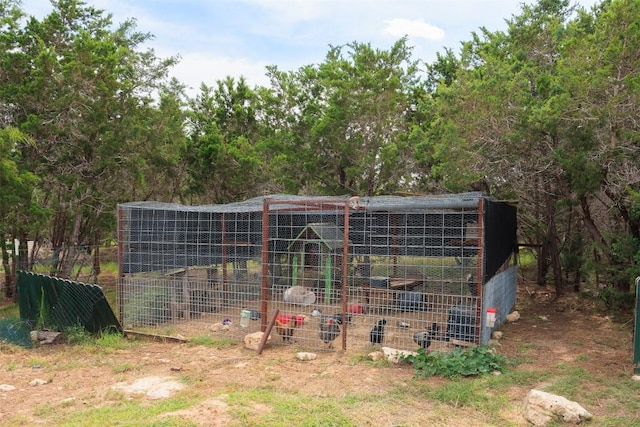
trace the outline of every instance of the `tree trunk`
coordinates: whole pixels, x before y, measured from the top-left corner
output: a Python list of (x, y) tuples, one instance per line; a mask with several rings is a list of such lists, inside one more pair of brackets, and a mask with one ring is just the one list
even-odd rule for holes
[[(545, 197), (545, 205), (546, 211), (545, 213), (547, 228), (544, 244), (548, 247), (548, 259), (553, 273), (556, 295), (559, 296), (564, 293), (564, 279), (562, 275), (562, 272), (560, 256), (558, 248), (558, 235), (555, 223), (555, 216), (556, 212), (555, 207), (555, 202), (554, 198), (550, 196)], [(551, 194), (548, 190), (547, 194)]]
[(70, 277), (75, 258), (82, 219), (82, 216), (80, 212), (76, 212), (74, 218), (74, 222), (72, 232), (69, 240), (67, 253), (66, 253), (62, 263), (60, 276), (64, 278), (68, 278)]
[[(6, 246), (6, 242), (4, 238), (0, 238), (0, 247), (2, 258), (2, 263), (3, 269), (5, 273), (5, 297), (13, 302), (17, 301), (16, 284), (16, 279), (15, 270), (11, 268), (9, 261), (10, 257)], [(4, 236), (4, 232), (2, 235)]]

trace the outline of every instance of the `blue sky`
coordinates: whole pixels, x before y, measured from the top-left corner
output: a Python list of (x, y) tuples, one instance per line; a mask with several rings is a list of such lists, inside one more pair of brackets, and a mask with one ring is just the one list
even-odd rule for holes
[[(243, 75), (251, 85), (269, 85), (264, 71), (267, 65), (276, 65), (280, 70), (290, 71), (305, 65), (322, 63), (330, 45), (343, 45), (354, 41), (371, 44), (375, 48), (386, 49), (406, 34), (413, 49), (413, 59), (432, 62), (447, 46), (457, 52), (461, 41), (467, 41), (481, 26), (493, 31), (506, 29), (505, 20), (520, 13), (520, 4), (534, 1), (506, 0), (154, 0), (85, 0), (88, 4), (111, 13), (116, 24), (132, 17), (136, 19), (138, 31), (152, 33), (155, 37), (148, 45), (161, 57), (180, 55), (180, 62), (171, 73), (191, 88), (190, 94), (194, 95), (202, 82), (210, 86), (229, 75), (236, 78)], [(23, 0), (23, 7), (26, 12), (41, 18), (52, 9), (49, 0)], [(588, 9), (600, 0), (572, 0)]]

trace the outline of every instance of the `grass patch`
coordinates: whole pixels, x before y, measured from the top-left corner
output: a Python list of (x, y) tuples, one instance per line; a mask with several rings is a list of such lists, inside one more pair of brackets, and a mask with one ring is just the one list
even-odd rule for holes
[(262, 387), (240, 392), (233, 392), (228, 396), (229, 412), (236, 420), (227, 425), (232, 426), (242, 426), (246, 425), (257, 426), (293, 425), (302, 427), (321, 426), (358, 426), (349, 416), (350, 402), (336, 400), (327, 398), (304, 396), (294, 392), (282, 392), (269, 387)]
[(202, 346), (216, 348), (220, 349), (232, 347), (237, 346), (237, 342), (229, 338), (221, 337), (223, 338), (214, 338), (208, 335), (199, 335), (188, 340), (188, 344), (194, 346)]
[(36, 410), (37, 415), (45, 420), (50, 425), (63, 426), (93, 425), (152, 426), (162, 426), (189, 427), (198, 425), (193, 422), (169, 415), (171, 412), (188, 408), (198, 403), (198, 399), (185, 399), (181, 396), (157, 401), (130, 399), (121, 396), (114, 399), (111, 405), (97, 407), (85, 410), (75, 411), (69, 411), (69, 406), (62, 403), (56, 405), (48, 404), (40, 405)]
[(113, 371), (115, 374), (119, 374), (124, 373), (133, 369), (132, 365), (129, 363), (122, 363), (124, 364), (120, 364), (114, 367)]
[(18, 318), (20, 317), (19, 312), (19, 307), (17, 304), (11, 303), (12, 304), (8, 304), (1, 306), (0, 307), (0, 318)]

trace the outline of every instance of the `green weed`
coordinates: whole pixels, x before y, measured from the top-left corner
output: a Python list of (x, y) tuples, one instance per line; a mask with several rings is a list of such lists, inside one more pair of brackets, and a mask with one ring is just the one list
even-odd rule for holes
[(413, 364), (416, 376), (421, 377), (439, 376), (451, 378), (466, 376), (473, 376), (487, 374), (496, 371), (502, 372), (511, 361), (503, 355), (499, 355), (491, 348), (487, 346), (482, 346), (464, 350), (456, 349), (450, 352), (436, 352), (430, 353), (420, 348), (417, 355), (408, 355), (403, 358)]

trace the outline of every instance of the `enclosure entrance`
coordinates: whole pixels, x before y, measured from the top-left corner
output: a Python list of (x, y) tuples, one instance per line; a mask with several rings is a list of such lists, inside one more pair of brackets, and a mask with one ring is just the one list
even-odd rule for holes
[[(447, 349), (454, 345), (476, 345), (487, 341), (491, 330), (485, 324), (487, 308), (496, 308), (496, 327), (515, 304), (516, 280), (515, 256), (516, 242), (515, 208), (475, 193), (448, 196), (347, 198), (277, 196), (258, 198), (234, 204), (195, 207), (148, 203), (128, 203), (119, 206), (119, 241), (121, 278), (119, 287), (120, 317), (124, 328), (163, 334), (179, 333), (188, 337), (205, 334), (223, 335), (240, 341), (246, 333), (264, 330), (272, 313), (281, 313), (270, 342), (312, 350), (335, 349), (365, 350), (371, 348), (370, 332), (375, 324), (384, 320), (383, 346), (416, 350), (416, 337), (429, 335), (430, 349)], [(327, 323), (333, 324), (330, 333), (321, 331)]]

